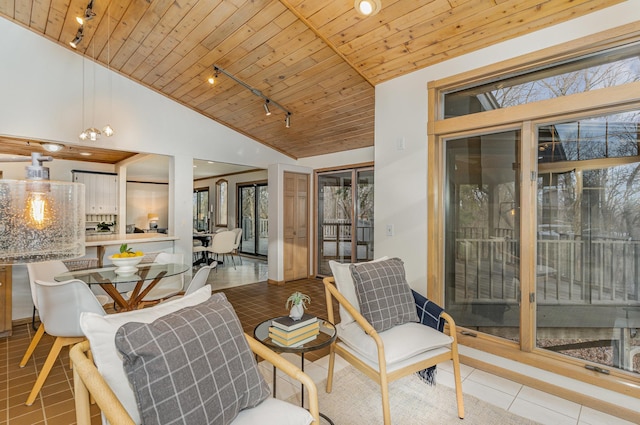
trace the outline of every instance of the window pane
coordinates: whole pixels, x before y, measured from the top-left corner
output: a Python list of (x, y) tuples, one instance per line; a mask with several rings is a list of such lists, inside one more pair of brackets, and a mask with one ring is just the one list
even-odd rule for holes
[[(540, 150), (538, 188), (537, 297), (537, 345), (570, 356), (640, 373), (640, 337), (637, 331), (640, 325), (640, 195), (639, 120), (640, 110), (627, 113), (598, 117), (575, 122), (546, 125), (538, 128)], [(541, 150), (551, 133), (560, 135), (551, 156)], [(565, 165), (565, 161), (572, 161), (570, 168)]]
[(543, 126), (539, 128), (538, 137), (538, 163), (590, 160), (594, 159), (638, 156), (639, 152), (637, 135), (640, 130), (638, 114), (633, 112), (584, 119), (576, 121)]
[(373, 237), (374, 233), (374, 174), (373, 170), (366, 170), (362, 171), (356, 171), (358, 184), (357, 191), (358, 200), (357, 205), (356, 246), (357, 244), (356, 253), (358, 262), (363, 261), (369, 261), (374, 259), (373, 246), (374, 248), (374, 241)]
[(227, 216), (228, 212), (227, 207), (227, 200), (228, 196), (227, 192), (228, 186), (228, 182), (225, 180), (221, 180), (216, 183), (216, 226), (227, 226)]
[(636, 44), (614, 49), (547, 68), (538, 70), (486, 84), (449, 93), (444, 95), (444, 118), (454, 117), (534, 102), (608, 87), (617, 86), (640, 80), (640, 45)]
[(519, 264), (519, 217), (518, 146), (520, 142), (520, 131), (513, 131), (446, 141), (445, 260), (445, 307), (459, 325), (513, 340), (519, 340)]
[(209, 231), (209, 193), (208, 189), (196, 189), (193, 194), (193, 228), (199, 231)]
[(335, 260), (339, 262), (351, 262), (352, 252), (351, 232), (352, 220), (352, 171), (347, 171), (318, 175), (318, 182), (318, 274), (325, 275), (331, 275), (329, 260)]

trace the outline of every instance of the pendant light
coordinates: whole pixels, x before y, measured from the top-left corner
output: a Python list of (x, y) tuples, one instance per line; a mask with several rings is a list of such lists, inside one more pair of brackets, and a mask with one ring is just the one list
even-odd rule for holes
[[(37, 153), (31, 153), (31, 165), (26, 167), (26, 180), (0, 179), (0, 234), (0, 264), (17, 264), (75, 258), (85, 256), (84, 185), (78, 183), (50, 181), (48, 168), (42, 166), (42, 162), (54, 159)], [(7, 162), (28, 161), (23, 159), (7, 160)]]

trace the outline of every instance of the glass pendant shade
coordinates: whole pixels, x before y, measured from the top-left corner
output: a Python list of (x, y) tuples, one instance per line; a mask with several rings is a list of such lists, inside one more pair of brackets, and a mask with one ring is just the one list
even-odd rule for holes
[(112, 127), (108, 124), (103, 128), (103, 133), (108, 137), (112, 136), (114, 133), (114, 131)]
[(84, 184), (43, 180), (11, 180), (1, 179), (0, 184), (0, 244), (0, 264), (15, 264), (75, 258), (85, 256), (85, 233)]

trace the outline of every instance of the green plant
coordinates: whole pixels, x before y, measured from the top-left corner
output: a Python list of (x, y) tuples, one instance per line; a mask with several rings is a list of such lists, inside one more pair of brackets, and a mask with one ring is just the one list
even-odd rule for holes
[(127, 244), (122, 244), (119, 249), (119, 252), (122, 253), (133, 253), (133, 252), (132, 248), (129, 248)]
[(290, 309), (292, 306), (301, 304), (305, 310), (308, 304), (310, 304), (311, 300), (309, 296), (300, 292), (295, 292), (289, 296), (289, 297), (286, 301), (285, 308)]

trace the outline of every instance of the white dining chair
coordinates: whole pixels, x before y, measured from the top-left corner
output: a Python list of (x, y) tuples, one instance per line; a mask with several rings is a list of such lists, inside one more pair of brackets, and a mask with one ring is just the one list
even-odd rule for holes
[[(79, 280), (71, 280), (63, 282), (49, 282), (36, 280), (35, 284), (42, 331), (56, 338), (44, 364), (28, 397), (25, 404), (29, 406), (32, 405), (45, 382), (62, 348), (82, 341), (86, 338), (80, 327), (80, 313), (85, 312), (91, 312), (102, 315), (106, 314), (100, 302), (86, 284)], [(37, 333), (28, 349), (29, 356), (39, 341)]]
[(243, 232), (243, 228), (236, 228), (231, 230), (234, 232), (236, 236), (235, 239), (233, 248), (233, 252), (232, 256), (234, 253), (239, 259), (241, 265), (242, 263), (242, 258), (239, 254), (239, 248), (241, 241)]
[[(54, 281), (54, 276), (67, 272), (68, 268), (62, 261), (56, 260), (34, 263), (28, 263), (27, 268), (33, 305), (32, 326), (36, 331), (34, 336), (23, 357), (20, 362), (20, 367), (24, 367), (37, 347), (37, 345), (46, 331), (41, 318), (39, 326), (35, 328), (35, 319), (36, 311), (39, 311), (39, 305), (36, 287), (36, 280), (47, 281)], [(95, 295), (101, 305), (107, 304), (111, 299), (106, 295)]]
[[(211, 254), (215, 256), (216, 262), (221, 254), (224, 262), (226, 254), (230, 254), (233, 252), (236, 236), (233, 231), (222, 231), (224, 232), (217, 233), (213, 239), (210, 246), (207, 247), (207, 249)], [(235, 261), (231, 255), (231, 257), (235, 270)]]

